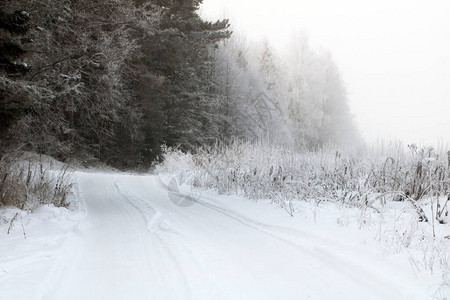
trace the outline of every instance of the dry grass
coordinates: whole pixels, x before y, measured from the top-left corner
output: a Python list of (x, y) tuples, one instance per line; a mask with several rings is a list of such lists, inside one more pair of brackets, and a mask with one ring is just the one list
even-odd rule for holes
[[(185, 169), (187, 164), (193, 175), (193, 184), (199, 187), (216, 189), (221, 193), (233, 193), (242, 194), (251, 199), (270, 199), (284, 207), (292, 214), (291, 203), (298, 200), (317, 201), (331, 201), (376, 210), (388, 201), (408, 201), (416, 209), (421, 222), (429, 219), (416, 203), (421, 199), (433, 197), (435, 205), (435, 218), (440, 222), (444, 215), (448, 214), (447, 201), (450, 191), (450, 157), (444, 151), (440, 153), (429, 147), (420, 148), (414, 145), (403, 147), (399, 145), (392, 147), (384, 147), (382, 153), (374, 154), (374, 150), (356, 153), (344, 153), (332, 148), (315, 151), (296, 152), (263, 142), (251, 143), (236, 140), (230, 143), (217, 143), (214, 147), (199, 150), (195, 155), (184, 155), (177, 149), (164, 148), (166, 162), (171, 162), (170, 169), (174, 169), (173, 163), (179, 161), (184, 165), (179, 167)], [(158, 168), (164, 172), (164, 164)]]
[(57, 168), (53, 162), (45, 161), (40, 157), (37, 159), (25, 159), (22, 157), (4, 157), (0, 162), (0, 206), (12, 206), (17, 207), (23, 210), (33, 210), (41, 205), (48, 204), (52, 204), (59, 207), (68, 207), (67, 197), (71, 192), (73, 185), (71, 178), (72, 171), (66, 164)]

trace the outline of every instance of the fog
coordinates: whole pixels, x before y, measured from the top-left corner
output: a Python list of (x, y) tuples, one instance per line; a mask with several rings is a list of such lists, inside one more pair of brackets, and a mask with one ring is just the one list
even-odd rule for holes
[(285, 50), (294, 32), (300, 31), (307, 34), (311, 43), (316, 47), (329, 49), (345, 81), (349, 96), (351, 109), (355, 120), (363, 136), (369, 141), (379, 138), (400, 139), (407, 143), (445, 144), (450, 142), (450, 119), (448, 115), (450, 111), (450, 19), (450, 2), (441, 0), (432, 2), (413, 0), (382, 1), (354, 0), (339, 1), (327, 0), (310, 1), (302, 0), (284, 0), (274, 1), (249, 0), (245, 1), (231, 0), (205, 0), (202, 9), (202, 14), (209, 19), (229, 18), (235, 30), (255, 41), (267, 37), (280, 53)]

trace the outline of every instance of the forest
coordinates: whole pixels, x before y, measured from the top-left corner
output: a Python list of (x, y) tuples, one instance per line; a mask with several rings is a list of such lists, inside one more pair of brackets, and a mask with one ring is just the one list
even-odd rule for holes
[(306, 36), (294, 35), (288, 52), (280, 56), (268, 41), (250, 42), (232, 30), (228, 20), (204, 21), (199, 14), (200, 0), (145, 1), (113, 0), (89, 1), (85, 0), (43, 1), (20, 0), (14, 1), (2, 0), (0, 17), (0, 157), (13, 156), (25, 151), (48, 155), (64, 162), (73, 162), (85, 166), (102, 164), (122, 169), (146, 169), (160, 159), (161, 146), (178, 147), (184, 151), (195, 151), (200, 147), (212, 146), (217, 140), (243, 139), (250, 140), (267, 139), (294, 149), (318, 149), (328, 144), (342, 144), (360, 141), (349, 110), (345, 86), (329, 53), (312, 49)]
[(330, 52), (311, 43), (306, 33), (293, 32), (288, 46), (282, 52), (268, 39), (255, 40), (239, 32), (227, 18), (209, 21), (201, 17), (202, 0), (0, 0), (0, 245), (0, 299), (290, 299), (449, 299), (450, 291), (450, 151), (444, 144), (435, 147), (391, 141), (371, 145), (363, 139), (353, 120), (346, 84)]

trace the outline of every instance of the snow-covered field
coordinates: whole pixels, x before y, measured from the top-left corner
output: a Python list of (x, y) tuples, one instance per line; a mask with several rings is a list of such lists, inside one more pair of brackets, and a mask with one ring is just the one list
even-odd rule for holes
[[(30, 214), (22, 212), (11, 222), (18, 210), (10, 209), (0, 211), (0, 300), (39, 299), (84, 299), (346, 299), (418, 299), (445, 299), (449, 290), (442, 286), (442, 274), (437, 270), (432, 274), (426, 264), (436, 264), (435, 260), (442, 260), (449, 248), (444, 237), (435, 249), (440, 249), (442, 253), (424, 249), (431, 246), (430, 241), (423, 239), (424, 250), (415, 241), (429, 229), (410, 221), (413, 215), (399, 203), (388, 205), (389, 212), (380, 216), (365, 215), (358, 209), (344, 208), (331, 204), (298, 203), (295, 216), (291, 217), (282, 209), (263, 200), (256, 202), (236, 196), (219, 195), (212, 191), (199, 191), (186, 186), (170, 186), (170, 176), (138, 175), (115, 173), (75, 172), (74, 177), (78, 184), (78, 210), (74, 211), (45, 206)], [(437, 237), (450, 234), (446, 226), (438, 228)], [(182, 198), (179, 194), (188, 193), (192, 198)]]

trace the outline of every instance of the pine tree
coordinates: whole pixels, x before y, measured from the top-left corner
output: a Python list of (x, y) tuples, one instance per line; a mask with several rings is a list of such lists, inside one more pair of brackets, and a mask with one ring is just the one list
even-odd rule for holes
[(28, 65), (23, 62), (19, 62), (18, 59), (23, 56), (26, 52), (23, 44), (30, 40), (24, 37), (28, 32), (30, 28), (28, 23), (30, 18), (29, 13), (23, 10), (14, 12), (9, 14), (0, 10), (0, 69), (9, 77), (22, 75), (28, 71), (29, 71)]
[(201, 1), (156, 1), (161, 11), (161, 21), (159, 29), (155, 34), (143, 41), (142, 48), (145, 54), (140, 61), (149, 71), (160, 78), (161, 85), (145, 87), (146, 94), (140, 93), (145, 116), (145, 140), (148, 159), (153, 159), (158, 155), (160, 144), (165, 143), (171, 146), (181, 145), (182, 149), (191, 149), (197, 146), (211, 142), (220, 135), (218, 125), (214, 120), (218, 98), (211, 90), (211, 69), (213, 61), (212, 52), (219, 41), (227, 38), (230, 34), (227, 20), (220, 21), (213, 23), (202, 20), (198, 14), (198, 9)]
[(0, 137), (3, 141), (1, 147), (0, 152), (3, 152), (9, 138), (8, 130), (31, 106), (33, 103), (31, 88), (22, 82), (21, 78), (30, 70), (29, 65), (22, 60), (27, 53), (23, 45), (31, 41), (26, 36), (30, 28), (28, 23), (30, 19), (29, 13), (23, 10), (18, 10), (12, 13), (6, 13), (1, 7), (0, 14)]
[[(128, 64), (131, 59), (139, 54), (138, 39), (152, 34), (159, 21), (158, 11), (149, 6), (136, 7), (132, 2), (125, 0), (103, 0), (94, 2), (85, 0), (39, 1), (22, 0), (8, 2), (8, 8), (13, 11), (21, 6), (30, 11), (30, 20), (26, 24), (20, 19), (24, 13), (15, 13), (14, 19), (19, 26), (15, 26), (21, 34), (29, 28), (27, 32), (34, 42), (26, 46), (30, 50), (26, 57), (32, 70), (21, 77), (21, 82), (13, 81), (24, 90), (30, 92), (34, 105), (26, 110), (18, 124), (10, 128), (8, 135), (14, 139), (14, 143), (24, 149), (52, 155), (60, 159), (70, 159), (75, 157), (79, 159), (100, 160), (117, 166), (130, 157), (139, 161), (140, 134), (142, 113), (134, 102), (135, 94), (129, 83), (129, 78), (134, 76), (137, 68)], [(12, 20), (8, 15), (2, 14), (1, 20)]]

